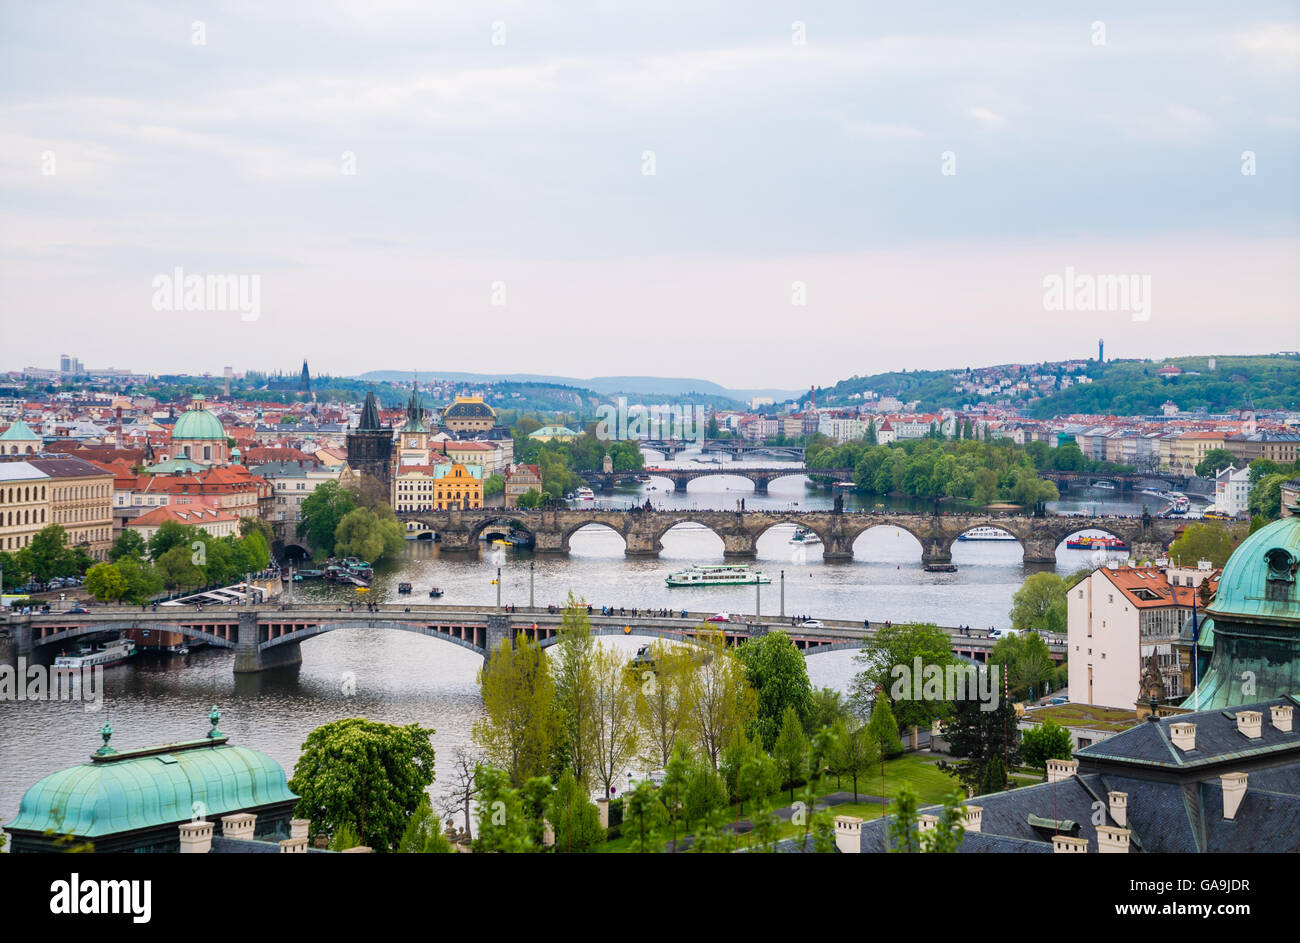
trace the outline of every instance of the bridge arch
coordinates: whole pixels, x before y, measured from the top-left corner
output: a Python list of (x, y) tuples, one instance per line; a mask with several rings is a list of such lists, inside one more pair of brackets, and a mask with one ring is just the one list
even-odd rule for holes
[(238, 623), (229, 623), (231, 639), (181, 623), (140, 620), (128, 622), (91, 623), (80, 625), (40, 638), (33, 638), (33, 647), (62, 645), (79, 638), (116, 631), (148, 631), (169, 632), (182, 635), (193, 640), (205, 642), (216, 647), (235, 649), (238, 629)]
[(684, 525), (691, 525), (685, 529), (704, 528), (725, 546), (725, 537), (714, 526), (703, 519), (691, 515), (670, 520), (666, 524), (656, 527), (653, 533), (653, 538), (655, 546), (661, 546), (663, 538), (672, 531)]
[(571, 541), (574, 536), (585, 530), (591, 533), (602, 531), (609, 531), (619, 537), (626, 549), (627, 542), (626, 535), (622, 529), (607, 521), (601, 520), (588, 520), (579, 523), (569, 528), (563, 533), (561, 544), (565, 552), (571, 552)]
[[(283, 633), (259, 642), (257, 647), (259, 651), (266, 651), (290, 644), (297, 644), (320, 635), (339, 630), (352, 629), (370, 630), (374, 629), (404, 631), (451, 643), (483, 656), (487, 654), (486, 648), (475, 641), (443, 631), (434, 623), (384, 619), (375, 619), (363, 621), (324, 622)], [(465, 626), (471, 635), (485, 637), (485, 629), (475, 626)]]
[(492, 528), (500, 528), (504, 523), (505, 529), (499, 531), (502, 536), (507, 536), (511, 528), (526, 532), (535, 539), (536, 535), (531, 527), (523, 516), (507, 512), (498, 516), (492, 517), (486, 517), (479, 521), (470, 528), (469, 537), (471, 544), (476, 542), (485, 534), (498, 533)]

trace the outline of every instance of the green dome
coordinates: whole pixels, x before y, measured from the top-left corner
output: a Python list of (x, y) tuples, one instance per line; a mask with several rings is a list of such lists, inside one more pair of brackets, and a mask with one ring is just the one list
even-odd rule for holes
[(5, 825), (6, 830), (52, 831), (89, 838), (194, 820), (196, 809), (209, 819), (258, 806), (298, 799), (288, 788), (283, 768), (270, 757), (255, 750), (221, 743), (214, 745), (177, 744), (173, 747), (139, 752), (145, 755), (122, 754), (61, 770), (41, 779), (23, 794), (17, 818)]
[(1206, 615), (1251, 620), (1265, 620), (1271, 624), (1284, 623), (1300, 626), (1300, 597), (1297, 593), (1297, 571), (1300, 567), (1300, 517), (1287, 517), (1269, 524), (1247, 537), (1229, 558), (1220, 577), (1214, 598), (1206, 608)]
[(201, 408), (190, 408), (180, 416), (174, 425), (171, 435), (172, 440), (226, 440), (226, 435), (220, 422), (213, 413)]

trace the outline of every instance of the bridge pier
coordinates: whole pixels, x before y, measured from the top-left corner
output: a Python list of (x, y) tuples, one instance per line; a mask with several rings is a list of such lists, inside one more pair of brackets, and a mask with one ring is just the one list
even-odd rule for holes
[(922, 540), (923, 547), (922, 564), (948, 564), (952, 562), (951, 549), (951, 542), (945, 537), (929, 537)]
[(487, 616), (486, 640), (487, 659), (490, 660), (491, 655), (504, 641), (513, 647), (514, 641), (514, 635), (507, 615), (494, 613)]
[(755, 494), (768, 494), (770, 479), (756, 476), (752, 480), (755, 487)]
[(852, 562), (854, 558), (853, 547), (853, 541), (847, 537), (839, 535), (828, 535), (823, 542), (823, 562)]
[(1130, 554), (1135, 561), (1154, 560), (1164, 557), (1166, 553), (1164, 546), (1158, 541), (1143, 540), (1130, 543)]
[(260, 648), (260, 629), (258, 621), (259, 613), (254, 610), (239, 612), (238, 636), (235, 652), (234, 673), (239, 674), (253, 673), (280, 668), (301, 665), (301, 648), (298, 642), (286, 643), (264, 650)]
[(756, 559), (756, 541), (750, 534), (741, 533), (739, 534), (724, 534), (724, 558), (731, 559)]
[(1056, 564), (1056, 549), (1057, 541), (1051, 537), (1047, 538), (1027, 538), (1022, 541), (1023, 551), (1023, 562), (1037, 564)]
[(535, 539), (533, 550), (537, 553), (553, 553), (564, 554), (569, 550), (563, 533), (551, 531), (542, 531), (534, 535)]
[(675, 492), (684, 493), (688, 492), (688, 479), (682, 477), (674, 476), (672, 477)]

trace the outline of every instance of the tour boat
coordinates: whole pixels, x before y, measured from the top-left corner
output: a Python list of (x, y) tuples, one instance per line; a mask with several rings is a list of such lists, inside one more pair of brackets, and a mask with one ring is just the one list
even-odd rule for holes
[(443, 591), (438, 587), (434, 587), (429, 590), (429, 596), (433, 598), (438, 598), (443, 595)]
[(744, 564), (694, 565), (684, 570), (673, 573), (666, 577), (666, 582), (669, 587), (711, 585), (750, 585), (771, 583), (770, 578)]
[(1014, 541), (1018, 538), (1013, 535), (997, 528), (988, 526), (978, 526), (960, 535), (957, 539), (963, 541)]
[(594, 500), (595, 496), (592, 489), (584, 486), (577, 489), (576, 495), (578, 500), (585, 501), (589, 501)]
[(399, 582), (398, 589), (399, 594), (409, 594), (412, 590), (412, 584), (409, 582)]
[(78, 655), (61, 655), (56, 658), (53, 666), (56, 671), (76, 671), (93, 667), (105, 667), (122, 663), (136, 653), (135, 641), (120, 638), (108, 642), (99, 651), (89, 651), (85, 649)]
[(791, 538), (789, 542), (795, 544), (803, 544), (808, 545), (821, 543), (821, 539), (815, 532), (803, 527), (799, 527)]
[(1121, 538), (1105, 536), (1080, 536), (1067, 540), (1066, 545), (1068, 549), (1099, 550), (1112, 550), (1121, 551), (1129, 549), (1126, 544)]
[(1091, 488), (1102, 490), (1108, 490), (1112, 491), (1116, 490), (1116, 486), (1114, 483), (1107, 481), (1098, 481), (1091, 484)]

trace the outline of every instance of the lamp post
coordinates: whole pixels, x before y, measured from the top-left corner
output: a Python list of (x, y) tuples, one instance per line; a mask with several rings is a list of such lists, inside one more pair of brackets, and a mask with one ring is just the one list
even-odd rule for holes
[(501, 609), (501, 569), (498, 565), (496, 573), (496, 608), (499, 613)]
[(530, 560), (530, 573), (529, 596), (529, 608), (534, 609), (534, 584), (535, 562)]
[(783, 622), (785, 617), (784, 598), (784, 570), (780, 570), (780, 616)]

